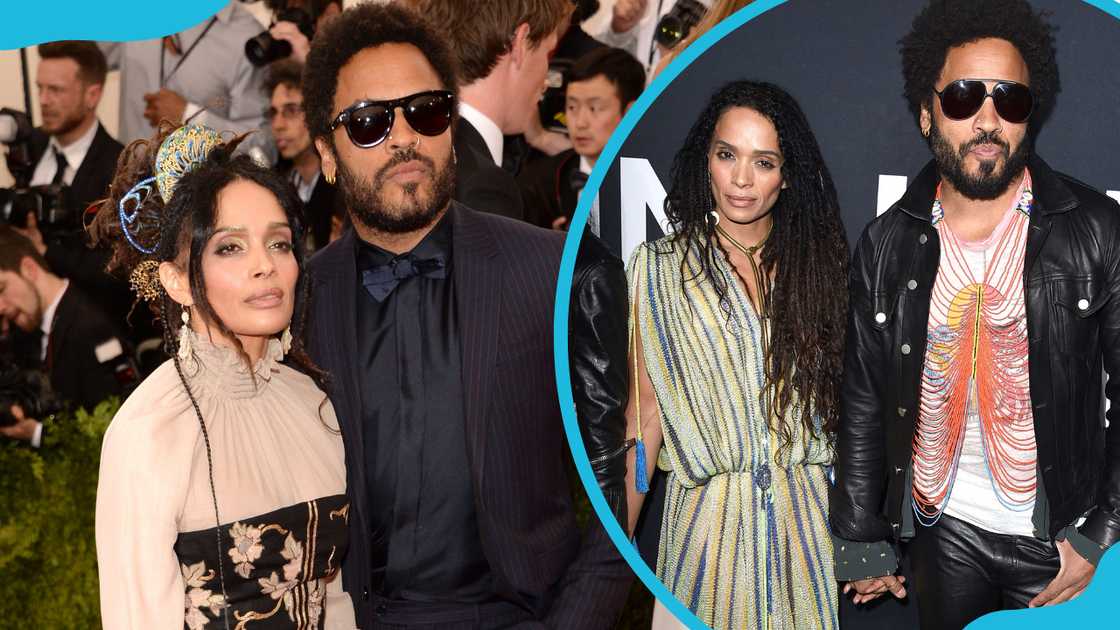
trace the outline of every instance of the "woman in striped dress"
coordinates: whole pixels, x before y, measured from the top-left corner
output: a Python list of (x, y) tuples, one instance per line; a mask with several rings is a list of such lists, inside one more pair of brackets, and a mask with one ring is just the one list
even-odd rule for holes
[(674, 234), (639, 247), (630, 261), (632, 377), (628, 430), (640, 442), (629, 462), (631, 532), (654, 464), (669, 472), (657, 567), (658, 576), (688, 608), (710, 627), (782, 629), (836, 628), (838, 599), (827, 520), (828, 467), (832, 460), (831, 434), (836, 425), (846, 307), (847, 247), (834, 186), (803, 112), (789, 95), (773, 85), (742, 81), (726, 85), (711, 98), (675, 158), (666, 209)]

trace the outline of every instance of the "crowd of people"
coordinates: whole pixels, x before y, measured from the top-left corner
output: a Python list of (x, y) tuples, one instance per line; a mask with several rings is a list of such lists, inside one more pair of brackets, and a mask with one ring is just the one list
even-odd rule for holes
[[(96, 534), (102, 620), (106, 628), (611, 628), (627, 600), (633, 574), (598, 522), (577, 526), (554, 370), (552, 319), (564, 234), (608, 139), (655, 72), (743, 2), (615, 0), (607, 32), (583, 30), (594, 3), (565, 0), (393, 0), (343, 8), (338, 0), (270, 2), (276, 20), (266, 31), (237, 1), (191, 29), (156, 40), (106, 44), (72, 41), (42, 44), (36, 76), (43, 122), (26, 137), (28, 159), (13, 170), (30, 188), (59, 191), (72, 222), (36, 211), (0, 227), (0, 309), (4, 361), (46, 375), (50, 395), (86, 409), (113, 395), (124, 400), (104, 438), (98, 483)], [(921, 628), (958, 628), (991, 610), (1058, 603), (1080, 594), (1120, 531), (1120, 459), (1100, 445), (1120, 434), (1105, 424), (1101, 401), (1120, 392), (1092, 371), (1120, 369), (1116, 203), (1052, 169), (1032, 151), (1031, 126), (1053, 103), (1058, 85), (1052, 26), (1024, 0), (931, 0), (901, 41), (904, 94), (934, 157), (898, 202), (866, 228), (850, 260), (833, 179), (799, 103), (777, 84), (734, 79), (711, 96), (674, 159), (665, 209), (673, 233), (639, 247), (626, 267), (598, 238), (599, 206), (592, 199), (572, 282), (568, 344), (576, 415), (596, 479), (619, 525), (633, 536), (656, 468), (666, 472), (662, 517), (655, 523), (657, 576), (711, 628), (838, 628), (844, 594), (856, 604), (917, 593)], [(95, 116), (109, 70), (121, 73), (120, 138), (111, 139)], [(39, 448), (52, 424), (15, 404), (1, 433)]]

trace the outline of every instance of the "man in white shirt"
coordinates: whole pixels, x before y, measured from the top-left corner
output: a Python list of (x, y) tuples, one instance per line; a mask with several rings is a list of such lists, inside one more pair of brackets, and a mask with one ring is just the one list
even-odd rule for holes
[[(658, 26), (662, 18), (670, 12), (677, 3), (677, 0), (615, 0), (611, 9), (611, 19), (600, 31), (590, 33), (604, 43), (627, 50), (644, 64), (647, 72), (657, 67), (662, 51), (655, 42)], [(713, 0), (698, 0), (699, 4), (709, 9)]]
[[(263, 114), (267, 104), (261, 89), (265, 72), (251, 64), (244, 54), (244, 42), (262, 32), (262, 25), (239, 2), (231, 2), (212, 17), (180, 33), (157, 39), (123, 42), (101, 42), (100, 46), (107, 56), (110, 69), (120, 69), (120, 138), (125, 142), (151, 137), (160, 119), (177, 124), (188, 120), (222, 131), (241, 133), (263, 129)], [(246, 142), (264, 149), (272, 143), (251, 136)]]
[(96, 44), (86, 41), (58, 41), (39, 45), (40, 60), (35, 76), (42, 119), (42, 125), (33, 131), (29, 145), (32, 168), (28, 185), (60, 187), (62, 213), (53, 213), (51, 222), (43, 225), (34, 214), (15, 224), (56, 274), (73, 281), (123, 328), (130, 303), (127, 284), (104, 273), (108, 251), (90, 249), (81, 217), (88, 206), (106, 196), (122, 146), (108, 134), (97, 118), (96, 111), (101, 98), (107, 70), (106, 58)]
[(455, 199), (477, 210), (521, 219), (526, 215), (514, 175), (502, 169), (504, 136), (525, 133), (536, 114), (537, 103), (544, 90), (550, 54), (567, 26), (573, 6), (570, 0), (547, 0), (543, 2), (512, 0), (501, 2), (469, 3), (450, 0), (409, 0), (409, 4), (449, 37), (451, 48), (458, 60), (463, 84), (460, 90), (459, 121), (454, 138), (457, 163)]
[(96, 110), (101, 99), (107, 68), (105, 57), (94, 43), (81, 41), (59, 41), (39, 45), (38, 50), (40, 57), (35, 79), (43, 124), (32, 133), (31, 156), (35, 166), (29, 183), (33, 186), (62, 185), (73, 189), (66, 200), (72, 211), (80, 212), (90, 203), (105, 194), (122, 146), (106, 133), (97, 119)]

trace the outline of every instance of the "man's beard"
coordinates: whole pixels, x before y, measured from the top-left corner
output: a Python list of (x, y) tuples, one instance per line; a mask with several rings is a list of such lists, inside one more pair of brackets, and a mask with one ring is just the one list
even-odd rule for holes
[(78, 128), (86, 117), (81, 113), (74, 113), (70, 115), (63, 115), (58, 121), (57, 125), (51, 129), (44, 126), (43, 131), (52, 136), (58, 136), (66, 134)]
[[(936, 125), (932, 125), (929, 140), (929, 144), (941, 175), (949, 181), (955, 189), (967, 198), (978, 200), (992, 200), (1006, 192), (1013, 179), (1023, 171), (1029, 158), (1031, 149), (1029, 136), (1025, 136), (1014, 152), (1010, 152), (1009, 143), (996, 132), (981, 132), (956, 150), (942, 134)], [(973, 148), (982, 144), (993, 144), (1003, 148), (1004, 167), (997, 175), (995, 171), (998, 159), (981, 160), (978, 173), (974, 175), (966, 172), (964, 162), (966, 157)]]
[[(372, 181), (365, 180), (352, 171), (340, 160), (338, 164), (338, 188), (353, 219), (367, 227), (380, 232), (397, 234), (412, 232), (431, 225), (444, 207), (450, 202), (455, 183), (454, 162), (448, 159), (442, 169), (436, 168), (434, 161), (410, 147), (395, 153), (389, 161), (373, 175)], [(432, 174), (429, 197), (424, 199), (419, 182), (405, 184), (401, 187), (405, 198), (402, 202), (392, 203), (385, 199), (385, 180), (390, 169), (410, 160), (417, 160), (426, 165)]]

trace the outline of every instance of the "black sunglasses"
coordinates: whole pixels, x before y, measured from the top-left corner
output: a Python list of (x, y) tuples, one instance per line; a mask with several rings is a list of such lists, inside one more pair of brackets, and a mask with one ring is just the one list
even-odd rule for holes
[(343, 110), (332, 122), (329, 128), (331, 132), (343, 124), (352, 143), (361, 148), (371, 148), (383, 142), (393, 129), (396, 108), (401, 108), (405, 119), (415, 132), (428, 136), (437, 136), (447, 130), (451, 123), (455, 104), (455, 96), (451, 91), (436, 90), (422, 92), (391, 100), (379, 101), (360, 101)]
[(969, 118), (980, 110), (985, 99), (991, 96), (997, 113), (1004, 120), (1013, 124), (1023, 123), (1028, 119), (1033, 109), (1033, 97), (1029, 88), (1023, 84), (1011, 81), (1000, 81), (988, 92), (984, 79), (960, 79), (950, 83), (941, 91), (933, 90), (939, 97), (942, 110), (949, 119), (958, 120)]

